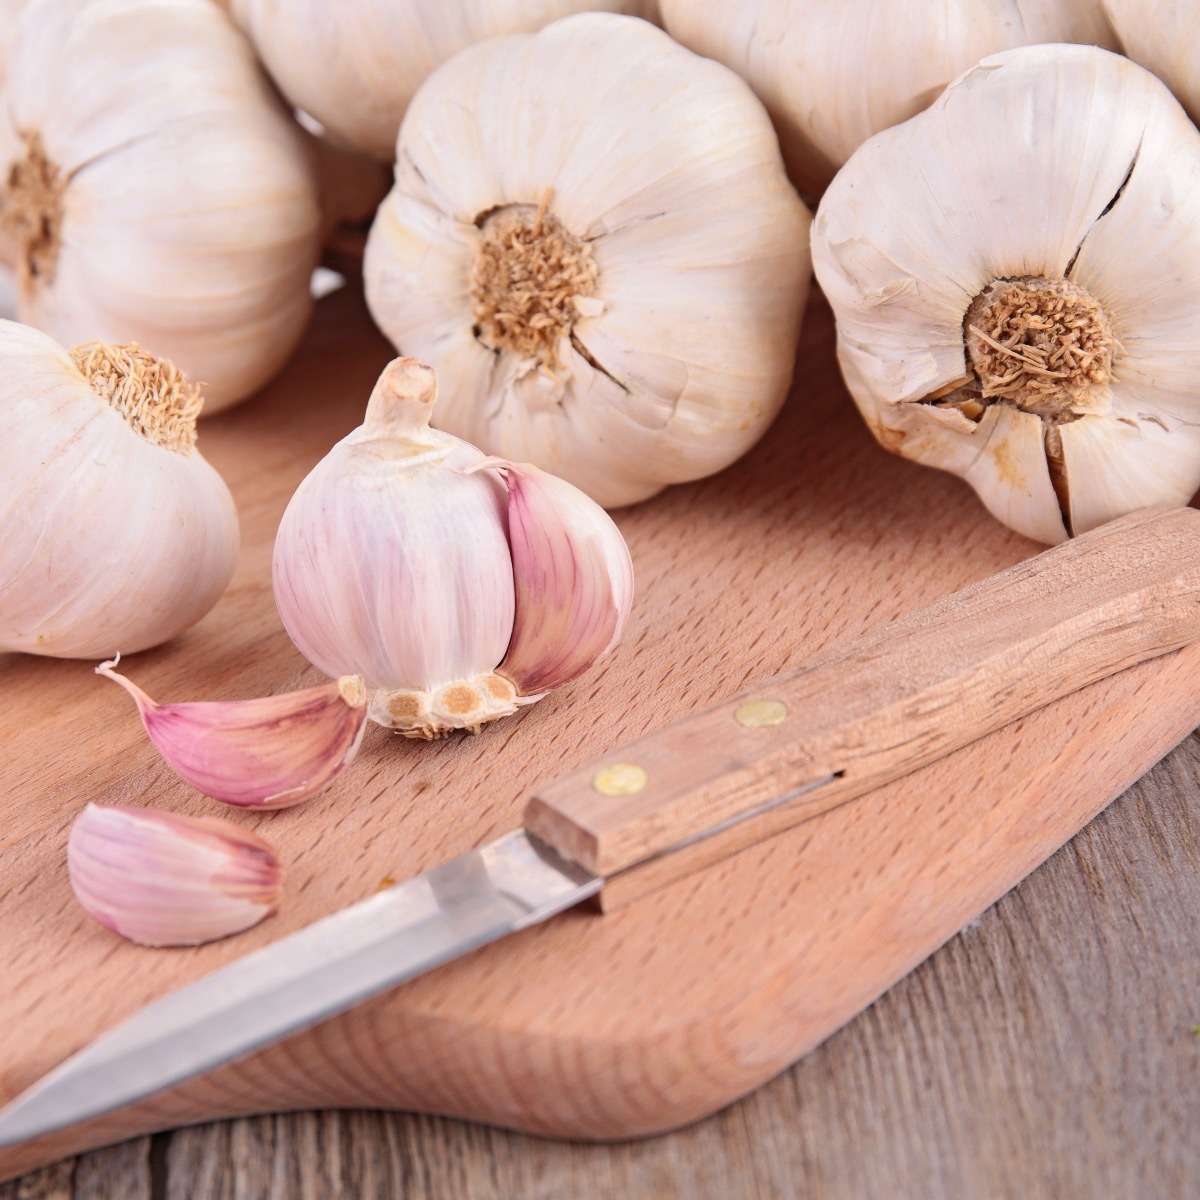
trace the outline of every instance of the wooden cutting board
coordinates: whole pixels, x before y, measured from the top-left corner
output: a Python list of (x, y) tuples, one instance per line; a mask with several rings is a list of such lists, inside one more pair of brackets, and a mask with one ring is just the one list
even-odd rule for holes
[[(235, 1114), (324, 1106), (385, 1106), (444, 1113), (556, 1136), (603, 1139), (651, 1134), (700, 1118), (757, 1086), (824, 1039), (1020, 880), (1200, 722), (1200, 645), (1095, 685), (898, 783), (607, 916), (579, 910), (481, 951), (311, 1031), (139, 1106), (31, 1145), (0, 1152), (0, 1180), (84, 1148), (156, 1129)], [(63, 860), (69, 823), (86, 802), (145, 804), (198, 815), (219, 810), (173, 777), (147, 742), (127, 695), (82, 664), (0, 655), (0, 1101), (7, 1100), (90, 1039), (164, 992), (361, 897), (515, 827), (532, 787), (654, 727), (753, 685), (835, 640), (858, 634), (1033, 554), (1038, 548), (995, 523), (959, 481), (888, 456), (868, 436), (838, 380), (829, 309), (817, 297), (807, 316), (793, 400), (761, 446), (729, 472), (618, 514), (638, 571), (638, 598), (626, 639), (603, 668), (485, 733), (424, 745), (371, 728), (357, 763), (330, 791), (296, 810), (234, 817), (278, 845), (290, 873), (283, 911), (250, 933), (195, 950), (150, 950), (125, 944), (83, 915), (71, 896)], [(169, 646), (125, 660), (122, 668), (158, 699), (239, 698), (295, 688), (318, 680), (284, 634), (270, 600), (269, 561), (273, 532), (291, 491), (331, 443), (358, 423), (371, 385), (390, 352), (349, 289), (324, 301), (304, 348), (283, 376), (256, 401), (203, 425), (200, 447), (230, 482), (242, 512), (244, 548), (232, 589), (201, 625)]]

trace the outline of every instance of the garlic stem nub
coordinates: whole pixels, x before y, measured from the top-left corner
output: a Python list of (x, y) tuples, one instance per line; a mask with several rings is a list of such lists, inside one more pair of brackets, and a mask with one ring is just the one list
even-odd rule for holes
[(95, 672), (118, 683), (134, 698), (147, 733), (166, 761), (180, 777), (207, 796), (236, 807), (263, 809), (288, 808), (311, 798), (329, 786), (355, 757), (363, 736), (367, 714), (365, 689), (360, 676), (346, 676), (319, 686), (287, 694), (242, 701), (159, 704), (128, 679), (115, 671), (116, 660), (98, 666)]

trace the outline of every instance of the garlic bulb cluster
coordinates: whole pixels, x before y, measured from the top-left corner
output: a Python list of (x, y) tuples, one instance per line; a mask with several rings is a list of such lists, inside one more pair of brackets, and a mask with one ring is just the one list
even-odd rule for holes
[(1200, 136), (1162, 83), (1129, 60), (1096, 48), (1039, 45), (990, 57), (961, 77), (924, 113), (871, 139), (854, 154), (825, 193), (812, 231), (815, 271), (836, 315), (842, 374), (873, 433), (887, 449), (964, 477), (998, 519), (1036, 540), (1052, 544), (1142, 506), (1188, 503), (1200, 483)]
[(132, 806), (99, 807), (90, 803), (74, 822), (68, 842), (68, 873), (76, 898), (88, 914), (112, 932), (135, 942), (154, 947), (194, 945), (224, 937), (254, 926), (279, 906), (284, 874), (274, 851), (265, 841), (227, 821), (209, 818), (194, 818)]
[(437, 424), (493, 454), (533, 463), (573, 483), (606, 507), (634, 503), (672, 484), (707, 476), (734, 461), (761, 436), (787, 395), (809, 279), (808, 214), (785, 177), (774, 132), (762, 106), (735, 74), (684, 49), (647, 22), (609, 14), (586, 14), (558, 21), (536, 34), (491, 40), (463, 51), (429, 78), (408, 110), (398, 141), (396, 182), (368, 237), (364, 274), (371, 313), (395, 346), (433, 365), (443, 386)]
[(904, 121), (927, 106), (952, 79), (986, 55), (1027, 44), (1061, 42), (1117, 46), (1097, 0), (703, 0), (662, 0), (664, 24), (673, 37), (696, 51), (726, 64), (745, 78), (773, 114), (791, 175), (806, 194), (818, 195), (841, 164), (872, 134)]
[(360, 746), (366, 723), (365, 689), (360, 677), (350, 676), (293, 693), (241, 701), (159, 704), (115, 669), (117, 661), (102, 663), (95, 671), (119, 684), (133, 697), (147, 733), (166, 761), (182, 779), (212, 798), (237, 807), (264, 809), (289, 808), (314, 796), (328, 787), (354, 758)]
[(1200, 123), (1200, 0), (1102, 0), (1104, 9), (1126, 54), (1163, 80), (1190, 114), (1194, 122)]
[(333, 136), (390, 163), (402, 117), (416, 90), (439, 65), (467, 46), (490, 37), (536, 30), (557, 19), (578, 12), (607, 11), (653, 18), (656, 0), (442, 0), (436, 5), (424, 0), (295, 0), (283, 5), (274, 0), (231, 0), (230, 11), (252, 40), (264, 64), (289, 102), (315, 119)]
[(433, 371), (412, 359), (397, 359), (385, 370), (371, 395), (364, 424), (332, 449), (303, 482), (284, 513), (272, 560), (275, 597), (285, 628), (302, 653), (329, 676), (359, 674), (366, 678), (369, 717), (412, 738), (435, 738), (457, 729), (477, 729), (576, 677), (609, 651), (621, 635), (632, 598), (632, 568), (625, 542), (607, 514), (573, 486), (530, 467), (489, 459), (467, 443), (428, 426), (437, 388)]
[(206, 412), (214, 412), (254, 392), (284, 363), (304, 330), (311, 308), (309, 282), (317, 251), (319, 216), (316, 191), (302, 135), (269, 87), (246, 40), (211, 0), (30, 0), (23, 6), (8, 56), (7, 102), (0, 114), (0, 222), (18, 249), (19, 318), (67, 344), (90, 339), (147, 344), (206, 387)]
[(191, 626), (213, 606), (231, 578), (238, 548), (238, 526), (233, 502), (225, 483), (194, 448), (200, 395), (169, 362), (153, 358), (138, 347), (91, 344), (66, 352), (40, 331), (0, 320), (0, 508), (5, 514), (0, 546), (0, 648), (59, 657), (103, 657), (118, 651), (129, 653), (162, 643)]

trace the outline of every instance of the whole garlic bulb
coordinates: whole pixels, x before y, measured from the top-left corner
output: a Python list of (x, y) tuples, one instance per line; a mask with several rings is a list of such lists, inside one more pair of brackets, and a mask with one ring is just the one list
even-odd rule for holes
[(531, 467), (485, 458), (475, 447), (428, 426), (436, 391), (434, 373), (413, 359), (397, 359), (385, 370), (371, 395), (364, 424), (332, 449), (303, 482), (288, 505), (276, 537), (273, 562), (275, 597), (285, 628), (303, 654), (328, 675), (363, 675), (371, 718), (408, 736), (428, 739), (503, 717), (579, 675), (610, 650), (621, 635), (632, 598), (632, 568), (625, 542), (607, 514), (578, 490)]
[(406, 108), (422, 82), (442, 63), (467, 46), (493, 36), (536, 30), (561, 17), (578, 12), (600, 10), (650, 17), (656, 12), (656, 0), (441, 0), (436, 5), (423, 0), (292, 0), (286, 5), (274, 0), (231, 0), (231, 12), (250, 37), (266, 67), (289, 102), (312, 117), (336, 137), (387, 162), (393, 161), (396, 137)]
[(1126, 54), (1163, 80), (1183, 105), (1195, 122), (1200, 123), (1200, 0), (1102, 0), (1105, 11)]
[(1096, 48), (1039, 45), (991, 57), (963, 75), (924, 113), (871, 139), (854, 154), (825, 193), (812, 230), (816, 273), (837, 317), (839, 355), (844, 377), (870, 428), (885, 448), (964, 477), (998, 519), (1032, 538), (1052, 544), (1142, 506), (1188, 503), (1200, 482), (1200, 134), (1159, 80), (1126, 59)]
[(40, 331), (0, 320), (0, 509), (6, 514), (0, 544), (0, 649), (63, 657), (103, 657), (118, 651), (129, 653), (162, 643), (191, 626), (213, 606), (231, 578), (238, 547), (238, 526), (233, 501), (221, 477), (194, 449), (199, 393), (170, 365), (132, 346), (89, 345), (67, 353)]
[(818, 195), (841, 164), (872, 134), (900, 123), (926, 107), (952, 79), (986, 55), (1032, 43), (1071, 42), (1117, 47), (1097, 0), (703, 0), (662, 0), (664, 24), (673, 37), (696, 51), (726, 64), (745, 77), (773, 115), (792, 177), (806, 194)]
[(634, 503), (672, 484), (710, 475), (738, 458), (762, 435), (787, 395), (809, 279), (808, 213), (787, 181), (768, 116), (743, 82), (725, 68), (694, 55), (646, 22), (608, 14), (586, 14), (558, 21), (536, 34), (494, 39), (464, 50), (427, 80), (408, 111), (398, 141), (395, 185), (371, 229), (364, 266), (368, 303), (378, 324), (397, 347), (432, 364), (443, 386), (438, 425), (492, 453), (533, 463), (573, 483), (606, 507)]
[(206, 414), (254, 393), (284, 363), (305, 328), (312, 307), (308, 284), (317, 254), (319, 211), (303, 137), (262, 76), (248, 42), (211, 0), (29, 0), (22, 10), (8, 61), (7, 105), (0, 115), (0, 220), (19, 246), (19, 317), (67, 345), (92, 338), (149, 345), (206, 388)]

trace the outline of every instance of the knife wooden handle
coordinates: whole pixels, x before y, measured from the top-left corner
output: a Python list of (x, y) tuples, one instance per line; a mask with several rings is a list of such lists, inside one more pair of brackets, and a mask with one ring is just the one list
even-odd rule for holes
[(1200, 638), (1200, 512), (1190, 509), (1152, 509), (1132, 514), (1052, 549), (857, 639), (830, 647), (793, 672), (767, 679), (737, 697), (658, 730), (538, 789), (526, 809), (525, 828), (589, 871), (606, 877), (603, 905), (610, 908), (905, 775), (1094, 681)]

